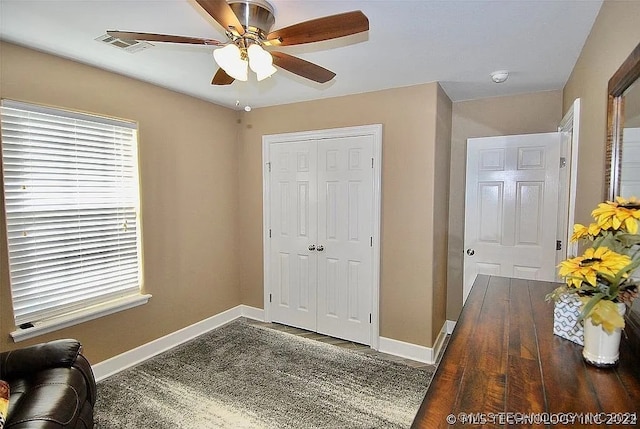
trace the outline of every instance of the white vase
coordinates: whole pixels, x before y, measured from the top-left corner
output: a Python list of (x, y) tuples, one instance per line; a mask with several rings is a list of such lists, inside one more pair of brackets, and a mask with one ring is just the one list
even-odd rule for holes
[[(610, 367), (617, 364), (619, 357), (619, 347), (621, 336), (621, 330), (619, 327), (610, 333), (603, 329), (602, 325), (593, 325), (591, 318), (587, 318), (584, 323), (584, 340), (583, 357), (586, 362), (597, 367)], [(626, 309), (625, 303), (617, 303), (618, 310), (623, 317)]]

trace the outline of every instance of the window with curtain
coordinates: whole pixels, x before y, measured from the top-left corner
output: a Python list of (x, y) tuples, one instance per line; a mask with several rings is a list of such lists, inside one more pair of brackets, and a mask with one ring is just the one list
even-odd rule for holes
[(1, 102), (2, 163), (11, 290), (16, 327), (27, 329), (43, 321), (106, 305), (141, 293), (141, 273), (137, 144), (137, 127), (135, 123), (5, 100)]

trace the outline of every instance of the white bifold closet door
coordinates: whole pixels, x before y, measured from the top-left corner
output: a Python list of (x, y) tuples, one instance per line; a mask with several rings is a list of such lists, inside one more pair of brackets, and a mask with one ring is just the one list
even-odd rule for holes
[(270, 249), (271, 317), (273, 321), (365, 344), (371, 343), (372, 269), (373, 251), (372, 247), (374, 202), (373, 143), (373, 137), (366, 135), (323, 139), (279, 142), (270, 144), (270, 210), (271, 228)]

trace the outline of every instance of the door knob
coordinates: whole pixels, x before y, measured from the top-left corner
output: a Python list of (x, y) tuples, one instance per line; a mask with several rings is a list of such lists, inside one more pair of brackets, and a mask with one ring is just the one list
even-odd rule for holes
[(309, 245), (308, 249), (309, 251), (313, 251), (316, 250), (316, 246), (314, 244), (310, 244), (312, 245)]
[(324, 250), (324, 246), (322, 245), (318, 245), (317, 247), (317, 251), (322, 252)]
[(467, 255), (472, 256), (475, 254), (475, 250), (470, 248), (466, 250)]

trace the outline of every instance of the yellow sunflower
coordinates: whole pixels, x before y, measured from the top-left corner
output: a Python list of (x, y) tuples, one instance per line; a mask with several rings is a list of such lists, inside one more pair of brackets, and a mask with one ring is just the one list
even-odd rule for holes
[(591, 248), (587, 249), (583, 255), (578, 257), (567, 259), (559, 264), (559, 275), (566, 278), (566, 282), (570, 286), (578, 288), (585, 282), (593, 286), (597, 285), (597, 275), (601, 274), (613, 277), (621, 270), (627, 266), (632, 262), (629, 256), (616, 253), (605, 247), (600, 247), (596, 249)]
[(617, 196), (616, 202), (607, 201), (607, 202), (598, 204), (597, 208), (593, 210), (592, 215), (596, 221), (596, 224), (602, 229), (610, 229), (618, 230), (623, 226), (626, 231), (635, 235), (638, 231), (638, 219), (640, 219), (640, 201), (633, 197), (628, 200)]
[(589, 235), (589, 228), (581, 224), (574, 224), (573, 229), (573, 234), (570, 241), (574, 242), (578, 241), (580, 239)]
[(594, 237), (598, 236), (601, 232), (602, 231), (606, 231), (612, 229), (612, 222), (613, 221), (610, 220), (606, 221), (601, 225), (597, 223), (593, 223), (589, 225), (588, 230), (589, 234)]
[(604, 229), (604, 231), (612, 229), (612, 224), (611, 220), (607, 220), (602, 226), (597, 223), (592, 223), (587, 226), (580, 224), (575, 224), (573, 228), (573, 234), (571, 238), (571, 242), (576, 242), (583, 238), (592, 237), (597, 237)]

